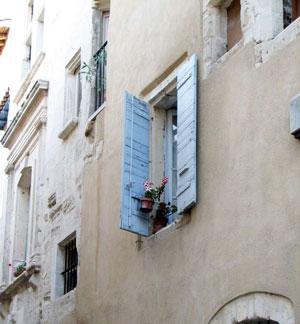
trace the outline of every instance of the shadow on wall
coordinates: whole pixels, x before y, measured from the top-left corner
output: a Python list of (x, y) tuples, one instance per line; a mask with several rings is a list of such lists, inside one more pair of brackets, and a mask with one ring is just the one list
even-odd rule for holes
[[(286, 324), (295, 324), (295, 320), (294, 309), (292, 301), (286, 297), (265, 292), (255, 292), (237, 297), (221, 307), (212, 318), (209, 322), (209, 324), (221, 324), (244, 323), (247, 319), (249, 324), (256, 323), (255, 319), (260, 319), (261, 324), (265, 322), (262, 320), (271, 320), (275, 323)], [(270, 321), (266, 321), (266, 323), (270, 323)]]

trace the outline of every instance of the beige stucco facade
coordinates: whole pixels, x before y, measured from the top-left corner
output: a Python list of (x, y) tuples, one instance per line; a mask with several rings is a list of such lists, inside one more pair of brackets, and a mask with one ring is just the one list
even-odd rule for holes
[[(289, 132), (289, 102), (300, 90), (299, 52), (300, 46), (298, 37), (270, 55), (266, 62), (257, 65), (257, 46), (254, 40), (235, 49), (215, 66), (207, 77), (204, 73), (202, 27), (202, 4), (198, 1), (142, 1), (112, 2), (108, 62), (108, 96), (106, 110), (96, 119), (96, 140), (100, 153), (85, 166), (84, 172), (81, 240), (81, 276), (77, 293), (77, 312), (79, 323), (208, 323), (224, 305), (240, 296), (258, 292), (286, 297), (292, 305), (289, 312), (295, 312), (296, 323), (300, 321), (299, 296), (299, 200), (297, 196), (300, 181), (298, 169), (299, 143)], [(137, 248), (137, 236), (119, 229), (123, 102), (123, 92), (127, 90), (138, 96), (186, 52), (190, 55), (196, 53), (199, 59), (198, 153), (199, 185), (199, 202), (191, 211), (190, 222), (182, 226), (173, 226), (151, 237), (142, 239), (141, 248)]]

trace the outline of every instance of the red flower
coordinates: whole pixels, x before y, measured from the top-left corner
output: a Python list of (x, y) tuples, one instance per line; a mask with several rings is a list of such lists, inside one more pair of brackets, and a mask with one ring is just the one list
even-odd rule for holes
[(168, 182), (168, 177), (163, 177), (162, 182), (163, 185), (166, 185)]

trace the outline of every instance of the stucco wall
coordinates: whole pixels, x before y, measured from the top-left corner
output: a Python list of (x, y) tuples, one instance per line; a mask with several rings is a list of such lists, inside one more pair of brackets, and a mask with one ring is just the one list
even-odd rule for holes
[(299, 169), (300, 145), (289, 133), (288, 101), (300, 90), (299, 38), (276, 53), (266, 62), (256, 69), (254, 44), (250, 43), (229, 57), (204, 81), (200, 72), (198, 165), (199, 169), (199, 203), (192, 211), (191, 222), (183, 227), (143, 240), (141, 250), (136, 249), (137, 236), (120, 230), (119, 225), (123, 99), (124, 89), (137, 95), (186, 51), (190, 54), (197, 53), (202, 67), (201, 24), (201, 9), (199, 1), (133, 1), (113, 2), (109, 35), (108, 72), (108, 97), (103, 126), (102, 118), (97, 119), (95, 127), (104, 131), (104, 141), (102, 154), (90, 159), (84, 175), (81, 243), (80, 252), (82, 259), (77, 301), (78, 323), (201, 323), (206, 324), (223, 305), (238, 296), (254, 291), (277, 293), (290, 298), (294, 305), (298, 323), (300, 319), (299, 227), (299, 204), (298, 194), (300, 183)]

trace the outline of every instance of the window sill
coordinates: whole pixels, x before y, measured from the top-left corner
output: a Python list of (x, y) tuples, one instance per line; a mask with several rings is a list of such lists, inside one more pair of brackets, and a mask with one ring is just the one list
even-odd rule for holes
[(87, 138), (90, 134), (92, 132), (94, 123), (98, 115), (106, 106), (106, 101), (88, 118), (85, 129), (85, 135)]
[[(176, 220), (156, 233), (151, 235), (150, 236), (145, 238), (142, 242), (147, 245), (149, 244), (153, 244), (158, 241), (160, 241), (166, 239), (178, 230), (179, 230), (184, 226), (190, 223), (191, 218), (191, 214), (184, 214), (180, 219)], [(144, 246), (140, 248), (143, 249)]]
[(17, 277), (7, 286), (1, 291), (0, 292), (0, 302), (2, 302), (6, 300), (9, 300), (18, 293), (20, 287), (24, 286), (29, 282), (34, 290), (36, 287), (36, 285), (33, 280), (31, 280), (32, 275), (40, 272), (40, 266), (38, 265), (32, 264), (23, 272)]
[(77, 127), (78, 123), (78, 118), (72, 118), (66, 123), (63, 129), (58, 135), (59, 138), (65, 141), (74, 130)]
[(276, 37), (271, 40), (262, 42), (262, 43), (256, 45), (255, 51), (256, 57), (256, 67), (258, 67), (262, 64), (266, 62), (278, 51), (282, 49), (296, 39), (300, 34), (300, 18), (295, 19), (289, 26), (282, 30)]
[(211, 68), (206, 77), (207, 78), (210, 74), (213, 71), (217, 68), (225, 63), (225, 62), (242, 48), (243, 48), (244, 44), (244, 39), (242, 39), (229, 50), (225, 53), (212, 64)]
[(76, 286), (75, 288), (66, 293), (67, 294), (56, 296), (55, 299), (53, 301), (60, 304), (60, 303), (65, 304), (71, 303), (74, 299), (75, 298)]
[(27, 74), (23, 80), (15, 97), (14, 100), (18, 105), (24, 95), (37, 71), (41, 65), (45, 57), (45, 53), (44, 52), (40, 52), (36, 58), (31, 68), (27, 73)]

